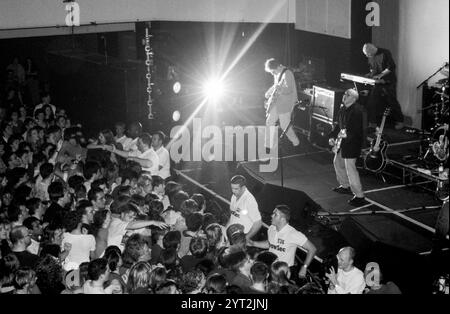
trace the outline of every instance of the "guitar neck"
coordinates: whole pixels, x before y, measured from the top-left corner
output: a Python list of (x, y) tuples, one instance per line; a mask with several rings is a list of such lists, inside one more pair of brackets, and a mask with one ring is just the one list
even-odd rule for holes
[(382, 119), (382, 122), (380, 126), (380, 130), (378, 136), (377, 134), (377, 138), (375, 146), (378, 147), (380, 145), (381, 139), (382, 134), (384, 130), (386, 119), (386, 115), (384, 115)]

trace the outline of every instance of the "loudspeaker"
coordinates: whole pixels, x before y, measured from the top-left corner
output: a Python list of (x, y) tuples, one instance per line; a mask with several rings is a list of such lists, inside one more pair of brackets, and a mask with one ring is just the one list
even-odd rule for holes
[(332, 125), (333, 123), (337, 121), (337, 117), (341, 103), (343, 95), (344, 95), (344, 90), (326, 86), (323, 87), (319, 86), (313, 86), (313, 102), (312, 117)]

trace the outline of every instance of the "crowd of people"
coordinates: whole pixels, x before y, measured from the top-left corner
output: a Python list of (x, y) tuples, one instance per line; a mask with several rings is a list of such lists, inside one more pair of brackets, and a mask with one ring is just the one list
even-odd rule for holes
[[(303, 234), (289, 224), (291, 213), (287, 206), (279, 205), (274, 210), (266, 241), (255, 241), (254, 236), (264, 228), (256, 200), (246, 187), (246, 179), (240, 175), (231, 178), (231, 207), (227, 211), (213, 205), (201, 194), (189, 195), (171, 174), (169, 153), (164, 147), (166, 138), (163, 132), (145, 133), (138, 121), (129, 125), (121, 122), (116, 123), (114, 133), (110, 130), (102, 130), (96, 139), (86, 139), (82, 125), (72, 124), (64, 109), (52, 104), (49, 92), (44, 90), (39, 101), (32, 97), (25, 97), (27, 86), (26, 73), (15, 63), (15, 67), (8, 67), (8, 78), (5, 84), (6, 95), (0, 107), (0, 294), (184, 294), (207, 293), (298, 294), (307, 292), (343, 294), (352, 293), (400, 293), (394, 283), (382, 284), (380, 267), (372, 262), (363, 272), (353, 266), (355, 251), (349, 247), (343, 248), (337, 256), (338, 269), (330, 269), (327, 275), (327, 287), (307, 290), (303, 284), (316, 251), (314, 244)], [(300, 246), (308, 253), (304, 262), (300, 264), (295, 257)]]

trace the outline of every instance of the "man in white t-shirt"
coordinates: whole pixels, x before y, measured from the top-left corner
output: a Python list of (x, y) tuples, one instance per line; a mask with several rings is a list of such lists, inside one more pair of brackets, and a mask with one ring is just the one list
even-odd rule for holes
[(353, 266), (355, 251), (352, 247), (343, 247), (337, 255), (338, 263), (338, 269), (337, 274), (333, 266), (330, 270), (330, 273), (326, 274), (326, 275), (330, 282), (329, 285), (328, 294), (362, 294), (364, 290), (366, 285), (364, 275), (362, 271), (357, 268)]
[(289, 223), (291, 212), (289, 207), (285, 205), (278, 205), (274, 210), (272, 216), (272, 223), (268, 230), (268, 241), (258, 242), (249, 241), (248, 245), (267, 249), (278, 256), (278, 260), (287, 263), (289, 267), (294, 268), (295, 266), (295, 255), (298, 247), (302, 247), (308, 252), (304, 263), (298, 273), (299, 278), (305, 278), (307, 271), (307, 269), (312, 261), (317, 250), (313, 243), (309, 241), (305, 235), (291, 226)]
[(163, 144), (165, 140), (165, 135), (163, 132), (159, 131), (159, 132), (154, 133), (152, 137), (152, 149), (155, 151), (159, 158), (159, 176), (163, 178), (165, 180), (170, 177), (170, 155), (168, 151), (163, 145)]
[[(126, 127), (125, 123), (121, 122), (117, 122), (115, 125), (116, 137), (115, 135), (114, 140), (117, 142), (115, 143), (121, 144), (124, 151), (126, 151), (129, 149), (131, 144), (132, 140), (131, 138), (127, 137), (125, 133)], [(129, 148), (128, 149), (124, 149), (127, 148)]]
[(139, 151), (139, 153), (129, 152), (117, 150), (115, 146), (105, 146), (105, 149), (122, 157), (132, 161), (137, 162), (141, 166), (143, 171), (151, 174), (149, 175), (158, 175), (159, 171), (159, 158), (155, 151), (151, 148), (151, 144), (152, 140), (150, 135), (144, 132), (139, 138), (137, 143)]
[(244, 232), (246, 235), (246, 239), (249, 240), (259, 231), (262, 225), (261, 215), (259, 211), (258, 205), (254, 197), (248, 190), (246, 187), (246, 180), (244, 176), (236, 175), (231, 180), (231, 186), (232, 194), (230, 208), (231, 214), (228, 226), (235, 224), (241, 224), (244, 228)]

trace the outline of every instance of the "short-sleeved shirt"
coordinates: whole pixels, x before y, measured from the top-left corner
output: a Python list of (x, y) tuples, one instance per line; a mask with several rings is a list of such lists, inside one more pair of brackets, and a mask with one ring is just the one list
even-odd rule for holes
[(86, 234), (82, 234), (76, 235), (69, 233), (64, 233), (63, 237), (62, 246), (63, 248), (65, 243), (70, 243), (72, 246), (70, 251), (64, 263), (64, 269), (68, 271), (68, 270), (77, 269), (81, 263), (88, 262), (90, 261), (90, 252), (95, 251), (96, 245), (95, 239), (93, 235)]
[(259, 211), (258, 205), (253, 195), (246, 189), (245, 191), (238, 200), (234, 194), (231, 199), (230, 209), (231, 213), (230, 220), (228, 225), (236, 224), (240, 224), (244, 226), (244, 233), (248, 233), (255, 222), (261, 220), (261, 215)]
[(107, 245), (110, 246), (116, 246), (120, 248), (123, 252), (124, 247), (122, 243), (123, 238), (127, 232), (127, 230), (128, 222), (125, 222), (119, 218), (113, 217), (109, 226), (108, 231)]
[(151, 148), (137, 156), (139, 158), (152, 161), (152, 166), (147, 168), (148, 167), (142, 167), (142, 170), (148, 172), (153, 176), (154, 175), (159, 175), (159, 158), (155, 151)]
[(288, 224), (287, 224), (278, 232), (275, 226), (269, 226), (268, 233), (269, 251), (277, 255), (279, 260), (287, 263), (289, 267), (294, 265), (295, 260), (295, 256), (297, 247), (303, 246), (308, 240), (305, 235)]
[(167, 149), (163, 147), (160, 147), (159, 149), (155, 151), (159, 158), (159, 166), (161, 166), (161, 168), (158, 175), (164, 179), (170, 177), (170, 155)]

